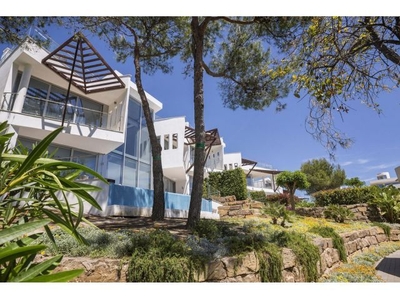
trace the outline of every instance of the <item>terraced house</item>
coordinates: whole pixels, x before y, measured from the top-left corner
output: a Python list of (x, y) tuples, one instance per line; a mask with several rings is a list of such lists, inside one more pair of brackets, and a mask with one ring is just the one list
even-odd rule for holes
[[(58, 45), (48, 37), (44, 37), (46, 46), (38, 46), (30, 36), (23, 44), (13, 49), (8, 48), (4, 49), (0, 64), (0, 121), (8, 121), (9, 126), (8, 131), (15, 133), (13, 143), (20, 142), (28, 148), (60, 126), (65, 127), (48, 151), (56, 150), (56, 158), (81, 163), (97, 171), (109, 181), (109, 185), (101, 184), (86, 174), (82, 174), (81, 179), (102, 187), (102, 191), (94, 196), (102, 208), (102, 212), (89, 207), (84, 208), (86, 213), (106, 215), (135, 216), (147, 216), (151, 214), (152, 200), (152, 162), (148, 132), (136, 86), (131, 80), (131, 75), (125, 75), (111, 68), (101, 55), (84, 35), (78, 34)], [(194, 149), (193, 130), (182, 116), (166, 119), (159, 119), (155, 116), (162, 108), (162, 103), (147, 93), (148, 100), (155, 122), (156, 131), (163, 149), (162, 157), (165, 179), (167, 216), (186, 217), (190, 199), (193, 165)], [(206, 172), (249, 166), (248, 160), (243, 160), (240, 154), (224, 154), (225, 145), (216, 128), (207, 132), (207, 161), (205, 167)], [(274, 175), (278, 171), (266, 168), (258, 176), (269, 186), (259, 186), (271, 194), (278, 190), (274, 185)], [(217, 208), (219, 204), (210, 200), (203, 199), (202, 217), (218, 218)], [(249, 183), (254, 181), (255, 168), (247, 169)]]

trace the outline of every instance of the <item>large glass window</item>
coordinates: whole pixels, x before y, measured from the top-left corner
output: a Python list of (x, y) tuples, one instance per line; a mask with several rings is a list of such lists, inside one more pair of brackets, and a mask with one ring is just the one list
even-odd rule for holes
[(122, 182), (122, 177), (121, 179), (122, 173), (122, 166), (123, 162), (122, 155), (114, 152), (112, 152), (107, 155), (107, 173), (106, 177), (109, 179), (114, 179), (116, 184), (121, 184)]
[(139, 180), (138, 187), (148, 189), (150, 189), (151, 177), (151, 168), (150, 164), (146, 164), (142, 162), (140, 163), (139, 172)]
[(24, 113), (42, 116), (44, 111), (47, 97), (49, 89), (49, 85), (34, 78), (31, 77), (29, 87), (27, 91), (26, 97), (22, 111)]
[(133, 159), (125, 157), (125, 163), (123, 175), (123, 184), (127, 186), (133, 186), (133, 187), (137, 186), (137, 180), (136, 182), (137, 176), (137, 161)]
[[(34, 78), (31, 78), (22, 113), (38, 115), (44, 115), (49, 118), (62, 119), (65, 105), (67, 90), (56, 86), (51, 86), (48, 84)], [(87, 98), (76, 95), (71, 93), (68, 99), (68, 103), (65, 115), (65, 120), (68, 121), (79, 124), (84, 124), (90, 126), (102, 127), (103, 124), (107, 124), (107, 120), (106, 116), (103, 112), (103, 105)]]
[(126, 147), (126, 153), (134, 157), (138, 157), (138, 141), (140, 137), (139, 134), (141, 122), (140, 123), (141, 112), (141, 108), (140, 104), (135, 101), (131, 100), (130, 99), (128, 109), (128, 122), (127, 126)]
[[(61, 119), (63, 114), (65, 104), (66, 96), (66, 91), (57, 87), (52, 87), (50, 92), (49, 95), (49, 100), (47, 103), (46, 116), (52, 118)], [(67, 111), (65, 120), (70, 121), (71, 121), (73, 116), (73, 112), (68, 112), (68, 109)]]
[[(97, 158), (97, 156), (92, 154), (75, 150), (73, 153), (72, 161), (88, 167), (93, 170), (96, 170)], [(85, 174), (81, 174), (81, 178), (84, 179), (93, 178), (93, 175), (92, 175), (88, 173), (83, 173)]]
[(146, 122), (144, 118), (142, 118), (142, 125), (140, 143), (140, 160), (143, 162), (150, 163), (151, 159), (151, 148), (149, 135), (147, 125), (146, 127)]

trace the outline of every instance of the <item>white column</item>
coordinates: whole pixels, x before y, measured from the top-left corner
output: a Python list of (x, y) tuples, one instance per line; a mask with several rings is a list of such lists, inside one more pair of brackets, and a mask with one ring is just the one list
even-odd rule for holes
[(14, 106), (13, 109), (14, 112), (22, 112), (22, 110), (29, 85), (29, 83), (31, 76), (32, 70), (32, 66), (30, 65), (25, 65), (22, 75), (20, 83), (18, 90), (18, 94), (15, 100)]

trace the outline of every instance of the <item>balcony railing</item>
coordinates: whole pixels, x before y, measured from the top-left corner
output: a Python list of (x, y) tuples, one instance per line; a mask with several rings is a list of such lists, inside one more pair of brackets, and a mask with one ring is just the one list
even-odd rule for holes
[(271, 189), (273, 188), (272, 183), (273, 182), (269, 182), (271, 181), (261, 179), (255, 180), (251, 178), (247, 178), (247, 186), (257, 188), (267, 189)]
[[(26, 96), (22, 110), (22, 114), (47, 118), (61, 121), (65, 105), (61, 102), (53, 101), (41, 98)], [(70, 104), (67, 104), (66, 110), (65, 121), (67, 122), (107, 129), (107, 121), (109, 114), (103, 112), (82, 107)], [(3, 100), (1, 107), (1, 110), (12, 111), (17, 94), (15, 93), (4, 93)]]

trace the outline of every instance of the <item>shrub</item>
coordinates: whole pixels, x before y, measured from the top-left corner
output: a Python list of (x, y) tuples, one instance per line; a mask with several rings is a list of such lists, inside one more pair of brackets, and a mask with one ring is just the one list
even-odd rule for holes
[(273, 224), (277, 224), (278, 220), (281, 219), (280, 225), (284, 227), (286, 221), (290, 221), (290, 215), (291, 211), (288, 210), (285, 206), (275, 202), (271, 203), (267, 203), (263, 209), (262, 210), (263, 213), (272, 217), (272, 222)]
[(127, 279), (130, 282), (191, 282), (196, 281), (195, 275), (203, 268), (206, 257), (202, 256), (193, 255), (188, 245), (183, 241), (175, 237), (167, 231), (159, 229), (134, 235), (131, 240), (135, 250), (129, 263)]
[(331, 204), (344, 205), (356, 204), (363, 203), (367, 203), (373, 198), (375, 193), (380, 189), (374, 186), (369, 186), (367, 187), (361, 187), (341, 189), (337, 189), (317, 192), (312, 195), (315, 199), (315, 204), (318, 206), (327, 206)]
[(220, 196), (230, 196), (234, 195), (238, 200), (243, 200), (247, 198), (247, 185), (246, 176), (244, 172), (241, 168), (235, 168), (237, 169), (222, 171), (224, 172), (211, 172), (208, 177), (205, 181), (205, 185), (210, 187), (212, 190), (216, 190), (220, 191)]
[(192, 233), (200, 238), (205, 238), (211, 241), (215, 241), (217, 238), (229, 235), (232, 235), (231, 230), (227, 224), (223, 222), (215, 220), (209, 219), (200, 219), (196, 224), (192, 230)]
[(334, 221), (340, 223), (344, 223), (346, 219), (347, 220), (351, 220), (354, 216), (354, 214), (351, 210), (346, 207), (341, 206), (339, 205), (331, 204), (324, 210), (324, 214), (325, 218), (333, 219)]
[(266, 202), (267, 198), (267, 197), (264, 191), (250, 191), (249, 194), (251, 199), (256, 201), (265, 202)]
[[(267, 203), (272, 202), (276, 202), (281, 204), (287, 206), (290, 204), (290, 195), (287, 193), (281, 193), (277, 194), (269, 195), (266, 197), (266, 201)], [(300, 200), (300, 198), (294, 195), (294, 200), (297, 204)]]
[(379, 192), (375, 193), (373, 198), (369, 202), (370, 205), (375, 205), (379, 210), (382, 218), (389, 223), (395, 223), (400, 221), (400, 190), (392, 186), (382, 188)]

